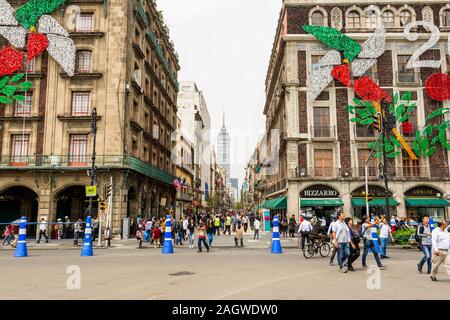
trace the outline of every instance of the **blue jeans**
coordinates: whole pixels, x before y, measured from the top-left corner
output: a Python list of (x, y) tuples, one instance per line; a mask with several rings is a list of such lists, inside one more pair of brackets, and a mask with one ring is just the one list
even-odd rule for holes
[(350, 255), (350, 247), (349, 243), (339, 243), (338, 246), (337, 256), (339, 267), (342, 269), (344, 265), (345, 262)]
[(378, 267), (381, 267), (382, 265), (380, 260), (379, 255), (375, 247), (374, 241), (372, 240), (364, 240), (364, 250), (362, 260), (362, 265), (365, 266), (366, 266), (366, 259), (370, 249), (371, 249), (375, 259)]
[(426, 261), (427, 263), (428, 271), (432, 272), (431, 271), (432, 265), (431, 249), (431, 245), (421, 245), (422, 251), (424, 254), (424, 256), (419, 263), (420, 268), (422, 268), (425, 263)]
[(381, 257), (385, 257), (386, 255), (387, 246), (389, 242), (389, 238), (380, 238), (381, 246), (380, 251), (381, 251), (380, 253)]
[(211, 246), (214, 238), (213, 233), (207, 233), (208, 240), (209, 246)]

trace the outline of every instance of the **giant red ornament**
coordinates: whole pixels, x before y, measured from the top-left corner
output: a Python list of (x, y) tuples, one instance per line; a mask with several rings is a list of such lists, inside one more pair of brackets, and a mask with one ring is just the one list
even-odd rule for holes
[(377, 84), (372, 81), (372, 79), (367, 76), (360, 77), (361, 78), (354, 80), (354, 85), (355, 91), (363, 100), (372, 101), (376, 101), (380, 103), (384, 100), (384, 101), (388, 102), (392, 102), (392, 98), (381, 88)]
[(35, 57), (40, 54), (48, 47), (49, 43), (47, 38), (44, 34), (34, 33), (30, 33), (28, 39), (28, 51), (27, 60), (29, 61), (33, 59)]
[(348, 64), (343, 64), (345, 65), (339, 65), (333, 68), (331, 74), (334, 78), (338, 80), (343, 84), (348, 87), (350, 87), (351, 72)]
[(413, 125), (409, 122), (405, 122), (403, 123), (402, 124), (402, 131), (404, 134), (408, 134), (412, 133), (414, 129)]
[(426, 80), (425, 85), (427, 95), (432, 99), (438, 101), (445, 101), (450, 99), (450, 76), (443, 74), (433, 74)]
[(10, 47), (6, 47), (0, 50), (0, 76), (7, 75), (9, 75), (15, 72), (20, 69), (23, 61), (23, 53), (14, 49)]

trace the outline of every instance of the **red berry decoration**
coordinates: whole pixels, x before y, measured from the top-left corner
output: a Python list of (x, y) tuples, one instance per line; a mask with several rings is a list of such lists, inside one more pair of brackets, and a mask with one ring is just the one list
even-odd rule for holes
[(33, 59), (35, 57), (40, 54), (48, 47), (49, 43), (47, 38), (44, 34), (34, 33), (30, 33), (28, 39), (28, 51), (27, 60), (29, 61)]
[(23, 61), (23, 53), (14, 49), (10, 47), (6, 47), (0, 50), (0, 76), (7, 75), (9, 75), (15, 72), (20, 69), (21, 66)]
[(348, 87), (350, 86), (350, 82), (351, 76), (349, 66), (348, 64), (343, 64), (345, 65), (339, 65), (333, 68), (331, 74), (334, 78), (338, 80), (343, 84)]
[(450, 99), (450, 76), (443, 74), (432, 74), (426, 81), (425, 86), (427, 95), (432, 99), (438, 101), (445, 101)]
[(404, 134), (408, 134), (412, 133), (414, 129), (412, 124), (409, 122), (405, 122), (403, 123), (402, 124), (402, 131)]
[(381, 88), (377, 84), (372, 81), (372, 79), (366, 76), (364, 76), (355, 80), (354, 83), (355, 92), (363, 99), (369, 101), (376, 101), (380, 103), (384, 100), (387, 102), (392, 102), (392, 98)]

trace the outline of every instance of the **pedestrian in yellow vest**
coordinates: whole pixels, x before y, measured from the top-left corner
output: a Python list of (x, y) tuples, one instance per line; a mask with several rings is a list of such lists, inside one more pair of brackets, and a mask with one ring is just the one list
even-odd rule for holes
[(217, 233), (217, 235), (220, 235), (220, 217), (217, 215), (216, 215), (214, 224), (215, 228), (215, 230)]
[(227, 230), (230, 236), (231, 234), (231, 228), (232, 220), (230, 215), (228, 214), (226, 218), (225, 228), (224, 235), (227, 233)]

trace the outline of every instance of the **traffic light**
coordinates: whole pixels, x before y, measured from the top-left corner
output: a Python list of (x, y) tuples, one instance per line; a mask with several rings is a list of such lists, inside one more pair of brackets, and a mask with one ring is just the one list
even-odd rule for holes
[(389, 112), (388, 111), (385, 115), (384, 124), (385, 127), (387, 132), (389, 132), (393, 130), (396, 126), (396, 120), (395, 115)]
[(101, 201), (100, 204), (100, 210), (102, 211), (106, 211), (106, 202), (105, 201)]
[(366, 194), (366, 202), (369, 202), (373, 200), (373, 198), (370, 194)]
[(379, 132), (383, 131), (382, 130), (382, 117), (380, 113), (377, 113), (374, 117), (373, 115), (374, 123), (372, 125), (375, 130)]
[(106, 184), (105, 193), (105, 198), (107, 199), (111, 196), (112, 192), (112, 187), (109, 183), (107, 186)]

